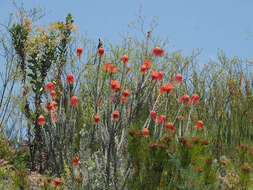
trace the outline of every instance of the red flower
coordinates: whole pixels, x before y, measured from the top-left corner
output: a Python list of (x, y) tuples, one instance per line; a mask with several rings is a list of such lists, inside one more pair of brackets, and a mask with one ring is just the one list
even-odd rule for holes
[(100, 57), (103, 56), (104, 52), (104, 48), (100, 47), (98, 51)]
[(54, 122), (56, 120), (55, 113), (54, 115), (53, 110), (49, 111), (52, 113), (48, 116), (51, 118), (52, 116)]
[(117, 80), (112, 80), (110, 81), (111, 89), (114, 90), (116, 92), (118, 92), (120, 89), (120, 85)]
[(131, 70), (131, 67), (126, 67), (126, 70), (129, 71)]
[(169, 122), (168, 123), (167, 122), (165, 126), (167, 131), (175, 132), (174, 125), (173, 123)]
[(191, 100), (188, 95), (186, 95), (182, 96), (179, 100), (180, 104), (182, 102), (188, 104), (190, 104)]
[(121, 96), (121, 100), (120, 98), (121, 102), (127, 102), (127, 97), (123, 96), (122, 98)]
[(53, 89), (50, 93), (51, 98), (56, 98), (57, 95), (55, 91)]
[(100, 116), (99, 115), (95, 115), (94, 118), (93, 122), (96, 124), (98, 124), (98, 123), (100, 120)]
[(123, 91), (123, 95), (124, 97), (128, 97), (130, 93), (131, 92), (127, 89)]
[(164, 124), (166, 122), (166, 118), (165, 115), (161, 115), (157, 120), (157, 123), (160, 124), (163, 122)]
[(202, 127), (203, 125), (203, 121), (199, 120), (197, 123), (197, 126)]
[(49, 91), (53, 90), (53, 83), (52, 82), (48, 82), (45, 89), (47, 91)]
[(146, 74), (147, 67), (145, 66), (147, 65), (142, 65), (141, 68), (141, 70), (140, 70), (142, 74)]
[(196, 126), (194, 126), (196, 130), (197, 129), (199, 131), (201, 131), (203, 127), (202, 128), (203, 124), (203, 121), (200, 120), (198, 121)]
[(66, 82), (72, 85), (74, 82), (74, 76), (73, 75), (69, 73), (68, 75), (67, 73)]
[(178, 120), (182, 120), (180, 121), (184, 120), (184, 117), (183, 116), (178, 116)]
[(147, 138), (149, 136), (149, 132), (148, 128), (144, 128), (142, 131), (142, 135)]
[(165, 94), (165, 93), (169, 94), (173, 88), (173, 84), (169, 83), (165, 83), (167, 84), (162, 85), (160, 89), (160, 94)]
[(199, 98), (198, 94), (193, 94), (191, 98), (191, 101), (196, 104), (199, 103)]
[(116, 66), (115, 66), (108, 62), (109, 63), (105, 63), (104, 66), (105, 71), (109, 73), (110, 74), (116, 73), (117, 69)]
[(150, 69), (151, 67), (151, 61), (149, 60), (143, 60), (142, 65), (147, 67), (146, 68), (146, 69)]
[(243, 172), (248, 173), (251, 171), (251, 168), (247, 166), (242, 166), (241, 169)]
[(39, 116), (37, 121), (40, 126), (43, 126), (45, 123), (45, 119), (43, 115), (41, 115)]
[(157, 116), (156, 112), (153, 110), (150, 112), (150, 114), (153, 120), (155, 120)]
[(73, 162), (73, 166), (78, 166), (79, 165), (79, 161), (78, 157), (74, 157)]
[(52, 100), (52, 105), (55, 111), (57, 111), (58, 107), (58, 106), (57, 102), (53, 101)]
[(163, 72), (151, 72), (151, 76), (152, 80), (162, 80), (163, 76)]
[(77, 106), (78, 102), (77, 96), (72, 96), (69, 103), (71, 104), (69, 105)]
[(127, 64), (127, 63), (129, 59), (127, 55), (124, 55), (122, 58), (123, 64)]
[(153, 50), (153, 55), (156, 56), (164, 56), (164, 50), (163, 49), (159, 47), (155, 47)]
[(77, 56), (80, 57), (82, 55), (83, 49), (80, 47), (78, 47), (76, 51)]
[(112, 116), (113, 120), (117, 121), (119, 118), (119, 112), (118, 111), (114, 111)]
[(54, 182), (55, 188), (57, 188), (57, 186), (61, 183), (60, 178), (56, 178)]
[(49, 111), (53, 110), (52, 109), (52, 104), (48, 102), (46, 105), (46, 107), (48, 110)]
[(181, 74), (177, 74), (173, 79), (174, 81), (178, 83), (182, 83), (182, 75)]

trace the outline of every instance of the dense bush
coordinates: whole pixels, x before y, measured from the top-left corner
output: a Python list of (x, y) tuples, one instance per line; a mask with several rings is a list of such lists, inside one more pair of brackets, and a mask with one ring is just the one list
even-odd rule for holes
[[(9, 26), (7, 32), (9, 38), (8, 45), (10, 49), (15, 50), (12, 64), (17, 67), (19, 74), (12, 72), (16, 86), (22, 89), (17, 97), (13, 94), (12, 101), (17, 103), (15, 108), (22, 113), (24, 123), (21, 127), (27, 134), (21, 141), (25, 143), (25, 151), (17, 157), (13, 155), (18, 146), (9, 146), (6, 139), (1, 136), (0, 158), (9, 161), (14, 167), (12, 181), (20, 189), (28, 188), (30, 171), (26, 169), (44, 174), (43, 183), (38, 184), (44, 189), (56, 188), (77, 189), (190, 189), (247, 189), (250, 185), (250, 178), (253, 159), (253, 149), (252, 145), (253, 135), (252, 125), (253, 121), (253, 78), (248, 68), (252, 68), (252, 63), (238, 58), (227, 58), (223, 52), (218, 53), (217, 62), (211, 61), (206, 64), (197, 63), (199, 52), (195, 52), (190, 56), (184, 56), (179, 52), (167, 53), (167, 42), (152, 36), (152, 32), (148, 31), (141, 40), (133, 36), (124, 37), (121, 45), (113, 45), (100, 39), (97, 44), (87, 39), (80, 40), (73, 32), (75, 28), (71, 14), (67, 15), (65, 22), (56, 22), (45, 28), (35, 24), (26, 12), (19, 12), (18, 21)], [(0, 176), (3, 181), (9, 179), (3, 174), (9, 172), (9, 166), (0, 170)], [(39, 13), (34, 10), (33, 17)], [(21, 164), (14, 162), (13, 157)]]

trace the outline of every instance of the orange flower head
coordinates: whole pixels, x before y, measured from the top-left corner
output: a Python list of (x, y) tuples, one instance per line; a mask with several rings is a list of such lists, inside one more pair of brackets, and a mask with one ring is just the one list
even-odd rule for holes
[(185, 95), (183, 96), (179, 99), (180, 104), (181, 103), (183, 103), (190, 104), (191, 100), (188, 95)]
[(159, 47), (155, 47), (153, 50), (153, 55), (158, 57), (163, 56), (164, 56), (164, 50), (163, 49)]
[(251, 168), (247, 166), (242, 166), (241, 169), (243, 172), (248, 173), (251, 171)]
[(159, 116), (159, 118), (157, 120), (158, 125), (159, 124), (164, 123), (166, 122), (166, 118), (165, 115), (163, 115)]
[(198, 128), (199, 127), (202, 127), (203, 125), (203, 121), (199, 120), (197, 123)]
[(163, 72), (151, 72), (151, 76), (152, 80), (162, 80), (163, 78)]
[(98, 124), (98, 123), (100, 120), (100, 116), (99, 115), (95, 115), (94, 118), (93, 122), (96, 124)]
[(55, 188), (57, 188), (57, 187), (61, 182), (60, 178), (56, 178), (54, 182)]
[(206, 164), (211, 164), (212, 162), (212, 158), (207, 157), (205, 161), (206, 161)]
[(140, 70), (142, 74), (146, 74), (147, 67), (145, 66), (147, 65), (142, 65)]
[(119, 112), (118, 111), (114, 111), (112, 116), (113, 120), (117, 121), (119, 118)]
[(108, 62), (104, 64), (104, 67), (105, 71), (109, 73), (109, 74), (113, 74), (117, 72), (117, 67)]
[(100, 47), (98, 51), (98, 53), (100, 57), (103, 56), (104, 52), (104, 48)]
[(77, 106), (78, 102), (77, 96), (72, 96), (69, 103), (70, 105)]
[(47, 111), (51, 111), (53, 107), (51, 103), (48, 102), (46, 105), (46, 108), (49, 110)]
[(165, 94), (165, 93), (169, 94), (172, 90), (174, 86), (172, 85), (174, 84), (169, 83), (165, 83), (167, 84), (162, 85), (160, 89), (160, 94)]
[(173, 123), (169, 122), (168, 123), (167, 122), (165, 126), (167, 131), (175, 132), (174, 125)]
[(129, 71), (131, 70), (131, 67), (126, 67), (126, 70)]
[(39, 125), (42, 126), (45, 124), (45, 119), (43, 115), (41, 115), (37, 118), (39, 119), (37, 120)]
[(53, 89), (53, 83), (52, 82), (48, 82), (45, 89), (47, 91), (52, 91)]
[(181, 74), (177, 74), (173, 79), (174, 81), (178, 83), (182, 83), (182, 75)]
[(151, 61), (149, 60), (143, 60), (142, 65), (146, 66), (146, 69), (150, 69), (151, 67)]
[(120, 100), (122, 101), (120, 102), (125, 102), (123, 103), (127, 102), (127, 97), (123, 96), (122, 96)]
[(196, 104), (199, 103), (199, 98), (198, 94), (193, 94), (191, 98), (191, 101)]
[(123, 91), (123, 95), (124, 97), (128, 97), (130, 95), (130, 91), (127, 89)]
[(74, 76), (73, 75), (69, 73), (68, 75), (67, 73), (66, 82), (69, 83), (71, 85), (73, 85), (74, 81)]
[(155, 120), (157, 116), (157, 114), (156, 113), (153, 109), (150, 113), (152, 119)]
[(56, 91), (52, 90), (50, 93), (51, 98), (56, 98), (57, 94), (56, 95)]
[(73, 165), (74, 167), (79, 165), (79, 161), (78, 157), (74, 157), (73, 161)]
[(118, 92), (120, 89), (120, 85), (117, 80), (112, 80), (110, 81), (111, 89), (114, 90), (116, 92)]
[(144, 128), (142, 131), (142, 135), (146, 138), (149, 136), (149, 132), (148, 128)]
[(201, 126), (195, 125), (194, 127), (197, 131), (201, 131), (203, 127)]
[(57, 111), (58, 110), (58, 106), (57, 102), (53, 101), (52, 100), (52, 105), (55, 111)]
[(127, 64), (129, 60), (128, 56), (126, 55), (125, 54), (122, 58), (122, 60), (123, 64)]
[(178, 116), (178, 120), (182, 120), (180, 121), (184, 120), (184, 117), (183, 116)]
[(76, 51), (77, 56), (80, 57), (82, 55), (83, 51), (84, 50), (80, 47), (78, 47)]

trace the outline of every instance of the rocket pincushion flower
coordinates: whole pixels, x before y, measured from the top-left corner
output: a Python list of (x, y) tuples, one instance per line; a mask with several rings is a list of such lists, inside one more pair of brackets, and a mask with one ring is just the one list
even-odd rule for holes
[(93, 123), (98, 124), (100, 120), (100, 116), (99, 115), (95, 115), (94, 118)]
[(166, 131), (168, 131), (175, 132), (174, 125), (173, 123), (169, 122), (168, 123), (167, 122), (165, 126), (166, 128), (165, 127)]
[(78, 102), (77, 96), (72, 96), (70, 99), (69, 104), (75, 106), (77, 106)]
[(115, 121), (117, 121), (119, 118), (119, 112), (118, 111), (114, 111), (112, 115), (112, 119)]
[(242, 166), (241, 169), (243, 172), (248, 173), (251, 171), (251, 168), (247, 166)]
[(56, 178), (54, 182), (55, 188), (57, 188), (57, 187), (61, 182), (60, 178)]
[(52, 105), (55, 111), (57, 111), (58, 110), (58, 106), (57, 102), (53, 101), (52, 100)]
[(142, 135), (146, 138), (149, 136), (149, 132), (148, 128), (144, 128), (142, 131)]
[(179, 99), (180, 104), (181, 103), (183, 103), (190, 104), (191, 100), (188, 95), (185, 95), (183, 96)]
[(68, 75), (67, 73), (66, 82), (69, 83), (71, 85), (73, 85), (74, 81), (74, 76), (73, 75), (69, 73)]
[(141, 74), (146, 74), (147, 68), (145, 65), (142, 65), (140, 70), (141, 72)]
[(165, 83), (167, 84), (162, 85), (160, 89), (160, 94), (165, 94), (165, 93), (169, 94), (172, 90), (174, 86), (172, 85), (174, 84), (169, 83)]
[(52, 91), (53, 90), (53, 86), (54, 86), (52, 82), (48, 82), (45, 89), (47, 91)]
[(52, 90), (50, 93), (51, 98), (56, 98), (57, 94), (56, 95), (56, 91)]
[(78, 157), (74, 157), (73, 160), (73, 165), (74, 167), (79, 165), (79, 161)]
[(45, 119), (43, 115), (40, 115), (37, 120), (38, 124), (41, 126), (43, 126), (45, 123)]
[(98, 50), (98, 53), (100, 57), (103, 56), (104, 52), (104, 48), (100, 47)]
[(125, 66), (128, 62), (129, 60), (129, 59), (127, 55), (125, 55), (122, 57), (122, 61)]
[(159, 124), (167, 122), (166, 121), (166, 119), (165, 115), (160, 115), (158, 119), (157, 120), (158, 125)]
[(199, 120), (196, 125), (195, 127), (194, 125), (195, 129), (198, 129), (196, 130), (201, 131), (203, 127), (202, 128), (203, 124), (203, 121)]
[(182, 75), (181, 74), (177, 74), (173, 79), (173, 81), (177, 82), (178, 83), (182, 83)]
[(191, 102), (193, 102), (195, 104), (199, 103), (199, 95), (197, 94), (193, 94), (191, 98)]
[(154, 56), (161, 57), (159, 56), (164, 56), (164, 50), (163, 49), (159, 47), (155, 47), (153, 50), (153, 52), (152, 52)]
[(157, 116), (157, 114), (156, 113), (153, 109), (150, 113), (152, 119), (155, 120)]
[(128, 97), (130, 95), (130, 91), (127, 89), (123, 91), (123, 95), (124, 97)]
[(162, 80), (163, 78), (163, 72), (153, 72), (152, 70), (151, 75), (152, 80)]
[(142, 65), (145, 66), (146, 69), (150, 69), (151, 67), (151, 61), (149, 60), (145, 60), (147, 59), (143, 60)]
[(110, 83), (111, 89), (115, 91), (116, 92), (118, 92), (120, 89), (120, 85), (117, 80), (111, 80)]
[(104, 70), (110, 74), (113, 74), (117, 72), (117, 67), (108, 62), (104, 64)]
[(76, 51), (76, 55), (79, 57), (82, 55), (83, 51), (84, 50), (80, 47), (78, 47)]

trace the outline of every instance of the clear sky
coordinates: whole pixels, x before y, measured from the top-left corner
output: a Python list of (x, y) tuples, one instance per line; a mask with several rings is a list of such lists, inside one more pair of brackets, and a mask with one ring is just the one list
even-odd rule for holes
[[(95, 38), (99, 37), (115, 42), (119, 41), (119, 32), (124, 32), (127, 28), (127, 24), (136, 19), (135, 15), (138, 11), (140, 3), (143, 9), (143, 15), (149, 20), (154, 16), (158, 17), (159, 25), (154, 33), (169, 39), (173, 50), (182, 49), (184, 54), (189, 54), (193, 48), (203, 48), (203, 56), (207, 58), (211, 58), (216, 55), (218, 49), (223, 49), (229, 56), (236, 55), (242, 57), (246, 57), (253, 58), (252, 50), (253, 48), (253, 0), (88, 0), (23, 0), (26, 8), (30, 8), (36, 6), (46, 9), (47, 15), (41, 22), (45, 23), (53, 21), (64, 20), (66, 14), (70, 12), (74, 16), (75, 22), (81, 32), (88, 32), (90, 37)], [(10, 0), (0, 0), (0, 22), (8, 18), (8, 13), (14, 10)], [(19, 2), (22, 0), (15, 0)]]

